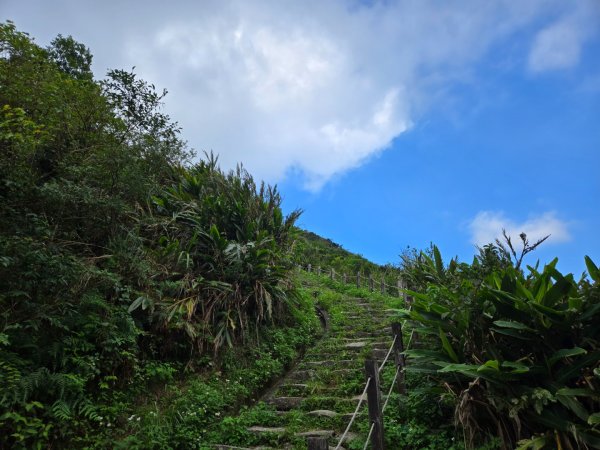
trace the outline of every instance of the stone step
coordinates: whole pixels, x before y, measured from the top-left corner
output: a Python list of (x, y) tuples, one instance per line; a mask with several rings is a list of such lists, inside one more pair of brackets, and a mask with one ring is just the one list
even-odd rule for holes
[(372, 348), (375, 350), (384, 349), (387, 351), (388, 351), (392, 344), (393, 340), (388, 341), (390, 342), (373, 342), (372, 344)]
[(367, 336), (350, 336), (346, 335), (342, 336), (337, 339), (339, 341), (345, 341), (346, 343), (357, 342), (366, 341), (370, 342), (373, 340), (377, 339), (377, 337), (370, 334), (365, 335)]
[[(367, 395), (366, 393), (363, 395), (352, 396), (351, 400), (357, 402), (362, 398), (364, 403), (365, 402), (367, 401)], [(382, 393), (381, 396), (381, 400), (384, 401), (386, 400), (388, 396), (387, 395)]]
[(391, 327), (380, 327), (381, 324), (366, 325), (366, 324), (354, 324), (350, 325), (343, 325), (340, 327), (338, 332), (345, 333), (358, 333), (363, 332), (370, 333), (378, 331), (387, 335), (391, 335)]
[(355, 341), (346, 344), (345, 343), (343, 347), (347, 349), (361, 349), (369, 345), (369, 342), (367, 341)]
[(219, 444), (214, 445), (215, 450), (275, 450), (271, 447), (266, 447), (262, 446), (256, 447), (242, 447)]
[(286, 387), (302, 389), (307, 389), (308, 387), (308, 385), (307, 384), (297, 383), (293, 383), (291, 384), (287, 384), (280, 386), (282, 387)]
[(388, 349), (373, 349), (370, 354), (371, 358), (382, 361), (386, 356), (388, 351)]
[(303, 397), (273, 397), (264, 401), (268, 404), (273, 405), (276, 409), (281, 410), (288, 411), (299, 406), (305, 398)]
[(390, 334), (384, 332), (376, 331), (357, 331), (359, 332), (350, 333), (341, 335), (342, 339), (353, 339), (370, 338), (377, 339), (375, 338), (387, 337), (391, 336), (391, 332)]
[(297, 370), (292, 372), (288, 375), (288, 379), (293, 380), (299, 381), (300, 382), (308, 380), (315, 379), (314, 378), (316, 374), (315, 370), (309, 369), (311, 370)]
[(317, 416), (322, 417), (334, 418), (338, 416), (339, 415), (336, 411), (328, 410), (321, 409), (319, 410), (315, 410), (308, 412), (308, 414)]
[(256, 435), (268, 433), (271, 434), (284, 434), (286, 430), (286, 428), (282, 427), (273, 427), (257, 426), (247, 427), (247, 431), (253, 434), (258, 434)]
[(311, 431), (299, 432), (295, 433), (296, 438), (297, 437), (301, 437), (306, 438), (312, 437), (329, 439), (330, 438), (335, 434), (334, 430), (309, 430)]
[(332, 367), (342, 365), (346, 365), (351, 364), (356, 362), (356, 360), (350, 359), (344, 359), (340, 360), (328, 359), (330, 360), (310, 361), (306, 361), (300, 364), (316, 368), (325, 366), (326, 367)]
[(282, 397), (292, 397), (296, 396), (305, 395), (305, 394), (309, 387), (307, 384), (297, 383), (293, 383), (289, 384), (281, 384), (276, 390), (277, 396)]
[(323, 409), (319, 409), (317, 410), (309, 411), (308, 414), (320, 417), (332, 418), (337, 418), (339, 417), (343, 419), (348, 420), (352, 417), (353, 413), (350, 412), (346, 413), (339, 413), (335, 411), (331, 410)]

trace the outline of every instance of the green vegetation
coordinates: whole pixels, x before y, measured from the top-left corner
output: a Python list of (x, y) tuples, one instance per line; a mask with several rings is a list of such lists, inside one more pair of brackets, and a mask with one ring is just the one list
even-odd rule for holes
[[(388, 286), (385, 290), (391, 295), (397, 295), (397, 283), (400, 276), (400, 270), (389, 263), (383, 266), (374, 263), (361, 256), (350, 252), (344, 249), (337, 243), (319, 236), (309, 231), (299, 230), (299, 234), (295, 243), (294, 262), (305, 268), (310, 264), (313, 270), (320, 268), (325, 271), (334, 270), (337, 277), (344, 275), (348, 276), (348, 281), (355, 280), (358, 272), (364, 277), (372, 276), (377, 283), (383, 278)], [(361, 279), (361, 285), (368, 283)]]
[[(465, 446), (470, 448), (496, 435), (503, 448), (599, 448), (600, 386), (600, 273), (592, 261), (586, 257), (591, 282), (584, 278), (576, 283), (572, 275), (563, 275), (556, 268), (557, 259), (540, 270), (529, 266), (527, 275), (517, 267), (522, 260), (508, 243), (510, 250), (498, 243), (484, 247), (471, 265), (452, 261), (446, 267), (437, 248), (433, 247), (431, 254), (422, 253), (406, 260), (405, 275), (413, 289), (412, 309), (402, 312), (418, 332), (423, 341), (419, 348), (409, 351), (410, 368), (426, 374), (440, 392), (440, 399), (453, 406), (455, 421), (463, 429)], [(524, 253), (532, 248), (522, 234)], [(511, 263), (510, 255), (515, 258), (516, 264)]]
[[(311, 303), (297, 294), (292, 283), (290, 251), (297, 211), (284, 218), (277, 190), (269, 186), (259, 185), (241, 168), (228, 174), (221, 171), (211, 155), (191, 166), (191, 153), (179, 136), (179, 128), (161, 110), (162, 94), (131, 72), (111, 70), (104, 81), (94, 81), (90, 68), (92, 57), (86, 46), (59, 35), (45, 50), (9, 22), (0, 25), (0, 385), (0, 447), (19, 448), (106, 446), (109, 435), (128, 448), (190, 447), (199, 437), (199, 430), (221, 413), (239, 406), (283, 370), (314, 335), (317, 325)], [(186, 416), (193, 404), (196, 412)]]
[[(600, 448), (600, 270), (586, 257), (590, 281), (559, 273), (554, 261), (542, 269), (521, 266), (524, 256), (543, 241), (530, 245), (524, 235), (521, 255), (499, 242), (483, 247), (471, 265), (452, 260), (446, 266), (437, 248), (404, 254), (401, 268), (378, 266), (317, 235), (294, 227), (300, 211), (284, 216), (277, 188), (257, 183), (242, 167), (225, 174), (212, 154), (192, 165), (193, 154), (179, 136), (180, 129), (161, 110), (164, 95), (129, 71), (111, 70), (103, 81), (93, 79), (89, 49), (69, 37), (59, 36), (45, 49), (9, 22), (0, 25), (0, 386), (0, 448), (207, 448), (212, 444), (289, 446), (304, 449), (304, 437), (295, 434), (320, 425), (343, 429), (343, 416), (315, 417), (311, 409), (351, 408), (363, 385), (363, 374), (337, 365), (323, 367), (314, 378), (282, 388), (291, 398), (307, 390), (312, 394), (284, 417), (258, 398), (306, 352), (307, 357), (364, 358), (374, 352), (393, 309), (405, 320), (405, 343), (411, 338), (406, 397), (393, 393), (384, 419), (389, 448), (423, 449), (498, 448)], [(384, 294), (356, 287), (353, 278), (358, 271), (394, 286)], [(299, 263), (347, 274), (350, 283), (294, 269)], [(331, 318), (329, 336), (315, 345), (321, 331), (314, 305), (326, 310)], [(250, 425), (286, 426), (284, 433), (259, 436), (247, 430)], [(408, 309), (394, 289), (401, 274), (413, 299)], [(363, 418), (353, 430), (366, 437), (369, 423)], [(372, 339), (354, 349), (345, 344), (367, 335)], [(346, 448), (362, 448), (363, 439), (354, 439)], [(389, 385), (394, 372), (382, 372), (384, 385)]]

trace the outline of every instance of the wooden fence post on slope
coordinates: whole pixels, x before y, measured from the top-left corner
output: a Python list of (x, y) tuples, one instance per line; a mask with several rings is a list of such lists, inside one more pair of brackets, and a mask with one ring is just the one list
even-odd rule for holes
[(356, 280), (356, 284), (357, 288), (360, 288), (360, 271), (357, 271)]
[(404, 347), (402, 331), (402, 327), (400, 323), (394, 322), (391, 326), (392, 330), (392, 334), (395, 339), (394, 348), (394, 354), (396, 367), (399, 371), (398, 378), (398, 390), (400, 394), (406, 394), (405, 378), (405, 374), (404, 370), (406, 362), (404, 353)]
[(313, 266), (309, 263), (307, 267), (307, 270), (310, 274), (312, 267)]
[(308, 441), (308, 450), (328, 450), (328, 446), (327, 439), (318, 437), (309, 437), (307, 441)]
[(384, 450), (384, 433), (382, 412), (381, 405), (381, 397), (378, 364), (376, 360), (366, 360), (365, 365), (366, 379), (371, 379), (367, 389), (367, 399), (370, 423), (375, 425), (371, 437), (372, 450)]
[(347, 275), (344, 271), (343, 276), (343, 283), (346, 284), (347, 284), (348, 280), (347, 282)]
[(380, 286), (381, 290), (381, 294), (385, 294), (385, 280), (382, 275), (382, 277)]
[(401, 278), (398, 278), (397, 283), (398, 297), (402, 297), (402, 288), (403, 290), (402, 282)]
[(321, 274), (321, 267), (319, 266), (317, 266), (316, 271), (318, 276), (322, 275)]
[(331, 268), (330, 273), (330, 279), (333, 280), (335, 279), (335, 272), (334, 268)]
[(373, 278), (371, 273), (370, 273), (368, 278), (369, 288), (369, 289), (372, 293), (374, 289)]

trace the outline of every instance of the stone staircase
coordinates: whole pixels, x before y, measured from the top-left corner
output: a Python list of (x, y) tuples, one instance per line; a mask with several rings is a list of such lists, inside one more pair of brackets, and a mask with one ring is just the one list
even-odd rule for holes
[[(377, 359), (381, 365), (393, 340), (390, 324), (393, 312), (377, 301), (343, 296), (332, 313), (325, 334), (314, 346), (307, 351), (303, 359), (278, 382), (258, 403), (268, 412), (263, 419), (247, 428), (252, 444), (244, 447), (218, 445), (212, 448), (223, 449), (267, 449), (306, 450), (308, 437), (327, 438), (330, 449), (334, 449), (346, 427), (359, 401), (365, 384), (364, 361), (368, 358)], [(364, 443), (366, 436), (356, 432), (358, 422), (368, 423), (366, 405), (361, 408), (361, 413), (339, 449), (345, 449), (353, 439)], [(385, 370), (394, 371), (392, 360)]]

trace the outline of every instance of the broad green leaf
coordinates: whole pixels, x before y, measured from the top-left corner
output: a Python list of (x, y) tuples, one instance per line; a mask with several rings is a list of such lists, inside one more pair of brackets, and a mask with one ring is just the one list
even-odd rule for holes
[(442, 368), (437, 371), (442, 373), (451, 372), (459, 372), (470, 375), (476, 377), (477, 375), (477, 369), (480, 367), (476, 365), (464, 364), (447, 364)]
[(502, 363), (502, 367), (510, 368), (514, 369), (509, 372), (512, 374), (517, 374), (526, 373), (530, 371), (530, 367), (521, 363), (510, 361), (505, 361)]
[(582, 356), (576, 359), (574, 363), (566, 366), (562, 368), (554, 374), (555, 381), (558, 383), (566, 384), (568, 381), (579, 377), (581, 369), (587, 366), (591, 366), (595, 365), (600, 358), (600, 352), (596, 351), (597, 352), (592, 352)]
[(594, 448), (599, 449), (600, 447), (600, 439), (597, 434), (594, 435), (582, 430), (580, 432), (578, 429), (577, 435), (578, 437), (581, 441), (589, 446), (589, 448)]
[(139, 296), (132, 302), (128, 309), (129, 314), (130, 313), (132, 312), (142, 305), (143, 302), (145, 297), (141, 296)]
[(444, 349), (452, 360), (458, 364), (459, 360), (451, 345), (442, 329), (443, 328), (439, 328), (439, 335), (442, 342), (442, 345)]
[(600, 270), (594, 263), (590, 257), (586, 255), (585, 257), (585, 261), (588, 272), (593, 281), (598, 282), (600, 282)]
[(560, 311), (544, 305), (536, 303), (531, 304), (535, 309), (544, 314), (544, 316), (553, 321), (562, 323), (564, 321), (564, 317), (567, 313), (564, 311)]
[(450, 312), (449, 308), (443, 306), (438, 304), (434, 304), (433, 306), (432, 304), (431, 310), (441, 315), (446, 314)]
[(550, 367), (559, 360), (566, 357), (576, 356), (578, 355), (587, 354), (587, 351), (584, 349), (579, 347), (575, 347), (570, 349), (563, 349), (556, 352), (547, 360)]
[(590, 319), (595, 317), (596, 315), (600, 313), (600, 303), (598, 303), (592, 306), (580, 316), (580, 320), (582, 321), (586, 321)]
[(433, 252), (435, 260), (435, 265), (437, 273), (440, 277), (444, 275), (444, 271), (443, 262), (440, 251), (439, 251), (438, 247), (434, 245), (433, 248)]
[(525, 298), (530, 301), (535, 301), (533, 294), (517, 279), (516, 282), (516, 293), (520, 296)]
[(522, 333), (520, 331), (513, 329), (492, 328), (495, 332), (512, 337), (518, 339), (526, 341), (530, 341), (531, 337)]
[(501, 288), (502, 291), (509, 293), (514, 293), (516, 289), (516, 281), (513, 275), (506, 272), (502, 279)]
[(548, 290), (541, 300), (541, 303), (545, 306), (552, 307), (562, 298), (566, 296), (576, 288), (570, 280), (566, 278), (561, 276), (557, 280), (553, 286)]
[(520, 322), (514, 321), (497, 320), (493, 322), (495, 326), (496, 325), (503, 328), (511, 328), (513, 329), (535, 333), (536, 331), (528, 326)]
[[(409, 349), (404, 352), (406, 356), (413, 358), (428, 358), (443, 359), (447, 356), (444, 352), (422, 349)], [(443, 364), (447, 364), (447, 360), (446, 362)]]
[(492, 285), (495, 290), (499, 290), (501, 286), (501, 279), (498, 273), (494, 272), (487, 278), (487, 282), (491, 285)]
[(588, 418), (588, 421), (587, 421), (589, 425), (595, 425), (600, 424), (600, 413), (593, 413), (595, 414), (591, 414)]
[(537, 437), (530, 439), (521, 440), (517, 443), (518, 447), (515, 450), (538, 450), (543, 449), (546, 445), (550, 443), (550, 439), (545, 436)]
[(487, 361), (482, 365), (478, 368), (478, 371), (485, 370), (483, 369), (490, 368), (496, 370), (494, 371), (499, 371), (500, 369), (500, 364), (498, 360), (491, 360)]
[(561, 394), (557, 392), (556, 397), (559, 402), (569, 409), (582, 420), (587, 422), (589, 416), (589, 412), (585, 408), (574, 396)]
[(576, 397), (586, 397), (595, 398), (600, 396), (593, 391), (589, 389), (581, 388), (562, 388), (557, 391), (555, 395), (560, 395)]

